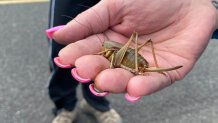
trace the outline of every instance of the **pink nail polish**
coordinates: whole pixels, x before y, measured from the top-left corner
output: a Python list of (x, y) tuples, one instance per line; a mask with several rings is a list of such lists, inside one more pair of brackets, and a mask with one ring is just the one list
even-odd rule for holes
[(96, 96), (101, 96), (101, 97), (106, 96), (110, 93), (107, 92), (99, 92), (101, 93), (97, 92), (96, 91), (96, 90), (94, 86), (94, 84), (90, 84), (89, 87), (90, 91)]
[(59, 57), (56, 57), (53, 59), (56, 65), (61, 68), (71, 68), (72, 66), (71, 65), (63, 64), (61, 62)]
[(52, 39), (53, 35), (54, 32), (64, 27), (66, 25), (62, 25), (54, 27), (53, 27), (49, 29), (48, 29), (45, 31), (48, 38), (51, 39)]
[(140, 97), (136, 97), (130, 96), (127, 92), (125, 95), (126, 100), (133, 103), (138, 101), (141, 97), (139, 96)]
[(87, 83), (91, 81), (91, 79), (89, 79), (81, 78), (77, 73), (76, 68), (73, 68), (71, 71), (72, 76), (78, 81), (81, 83)]

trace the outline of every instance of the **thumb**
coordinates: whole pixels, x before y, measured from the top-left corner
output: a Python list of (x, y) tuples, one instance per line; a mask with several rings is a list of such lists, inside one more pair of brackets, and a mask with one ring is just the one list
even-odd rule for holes
[(101, 1), (94, 6), (83, 12), (78, 15), (66, 25), (58, 31), (54, 32), (53, 37), (58, 43), (64, 44), (68, 44), (84, 38), (93, 34), (100, 33), (106, 30), (109, 26), (109, 21), (108, 2), (102, 1)]

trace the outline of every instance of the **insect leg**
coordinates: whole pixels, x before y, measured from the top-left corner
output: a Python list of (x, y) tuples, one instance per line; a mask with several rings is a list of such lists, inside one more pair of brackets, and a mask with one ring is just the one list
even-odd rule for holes
[(134, 38), (135, 38), (136, 34), (135, 31), (131, 36), (127, 43), (117, 51), (116, 55), (114, 59), (114, 65), (116, 66), (120, 66), (121, 63), (124, 57), (126, 52)]
[[(167, 71), (175, 70), (180, 68), (184, 66), (174, 66), (176, 67), (166, 68), (158, 68), (154, 67), (146, 68), (146, 72), (161, 72), (161, 73)], [(163, 73), (163, 74), (164, 74), (165, 73)]]
[(137, 32), (134, 40), (135, 40), (135, 70), (136, 74), (137, 74), (139, 70), (138, 69), (138, 35)]
[(101, 51), (95, 54), (96, 55), (102, 55), (108, 52), (110, 49), (105, 49), (107, 50)]
[(151, 44), (152, 53), (155, 64), (155, 65), (158, 69), (159, 66), (157, 62), (157, 61), (154, 48), (153, 41), (150, 39), (138, 47), (138, 50), (142, 49), (141, 48), (149, 43)]
[(114, 52), (111, 56), (111, 59), (110, 68), (113, 68), (114, 60), (115, 56)]
[(138, 45), (138, 50), (139, 50), (144, 46), (148, 44), (151, 40), (150, 38), (149, 40), (145, 42), (139, 46)]
[(151, 43), (152, 54), (154, 59), (155, 65), (157, 67), (159, 67), (159, 65), (158, 65), (155, 53), (154, 46), (152, 40), (149, 40), (146, 42)]

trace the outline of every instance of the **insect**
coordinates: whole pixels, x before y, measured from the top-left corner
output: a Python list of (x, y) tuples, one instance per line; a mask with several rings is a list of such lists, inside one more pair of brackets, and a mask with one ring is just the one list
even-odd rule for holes
[[(181, 68), (183, 66), (178, 66), (167, 68), (160, 68), (157, 62), (157, 61), (152, 40), (149, 40), (140, 45), (138, 45), (138, 34), (135, 32), (134, 32), (129, 39), (125, 45), (124, 43), (124, 45), (117, 42), (109, 41), (105, 41), (103, 44), (102, 50), (98, 53), (97, 54), (97, 55), (101, 55), (108, 59), (110, 62), (110, 68), (122, 68), (127, 70), (131, 72), (136, 75), (142, 75), (147, 72), (159, 72), (163, 74), (165, 74), (163, 72), (174, 70)], [(149, 44), (150, 43), (151, 44), (151, 48), (154, 61), (155, 65), (155, 67), (150, 67), (148, 61), (137, 52), (144, 46)], [(91, 88), (90, 90), (98, 95), (106, 95), (106, 92), (100, 91), (99, 88), (98, 90), (94, 84), (91, 84)], [(130, 44), (134, 41), (135, 41), (135, 48), (130, 48)]]
[[(151, 39), (142, 44), (138, 46), (138, 34), (135, 32), (134, 32), (129, 39), (127, 43), (123, 45), (117, 42), (109, 41), (105, 41), (103, 44), (102, 51), (96, 54), (102, 55), (106, 58), (111, 62), (110, 67), (111, 68), (122, 68), (127, 70), (137, 75), (143, 74), (146, 72), (162, 72), (174, 70), (181, 68), (183, 66), (178, 66), (167, 68), (160, 68), (158, 65), (157, 60), (155, 55), (153, 43)], [(149, 64), (145, 58), (141, 56), (138, 52), (141, 48), (150, 43), (151, 45), (152, 53), (155, 64), (155, 67), (150, 67)], [(135, 47), (134, 49), (129, 47), (131, 43), (131, 42), (135, 41)]]

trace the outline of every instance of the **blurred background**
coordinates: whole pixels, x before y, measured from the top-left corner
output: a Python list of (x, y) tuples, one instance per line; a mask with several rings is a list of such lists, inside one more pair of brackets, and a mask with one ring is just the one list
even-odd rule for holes
[[(0, 123), (50, 123), (53, 118), (51, 111), (53, 104), (51, 103), (47, 94), (47, 89), (49, 73), (48, 58), (48, 43), (44, 31), (47, 27), (48, 23), (48, 12), (49, 2), (46, 0), (0, 0)], [(108, 97), (111, 101), (114, 108), (116, 108), (124, 119), (124, 123), (131, 123), (135, 122), (140, 123), (218, 123), (218, 56), (218, 40), (211, 40), (206, 50), (192, 71), (188, 74), (184, 80), (176, 82), (175, 84), (161, 91), (146, 97), (144, 97), (138, 102), (133, 104), (126, 101), (122, 94), (118, 95), (111, 95)], [(79, 123), (96, 123), (95, 119), (87, 115), (81, 114), (76, 122)], [(81, 99), (80, 89), (78, 89), (79, 94), (77, 98)]]

